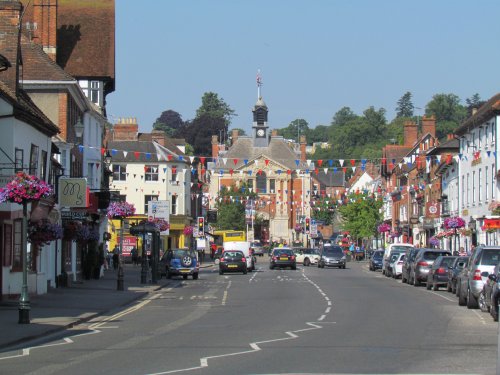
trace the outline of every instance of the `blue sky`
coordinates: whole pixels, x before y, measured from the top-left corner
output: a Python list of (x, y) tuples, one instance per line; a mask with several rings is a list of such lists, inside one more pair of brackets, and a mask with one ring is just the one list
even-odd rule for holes
[(303, 0), (146, 0), (136, 1), (116, 0), (116, 91), (107, 97), (108, 112), (111, 122), (116, 117), (137, 117), (141, 131), (149, 132), (155, 120), (166, 109), (176, 110), (185, 121), (193, 118), (204, 93), (210, 91), (217, 93), (237, 114), (230, 126), (250, 130), (252, 119), (251, 110), (257, 99), (256, 74), (260, 68), (263, 82), (262, 96), (269, 108), (269, 124), (271, 128), (283, 128), (296, 118), (305, 118), (311, 128), (320, 125), (329, 125), (333, 116), (341, 107), (348, 106), (359, 115), (370, 106), (386, 108), (388, 121), (393, 120), (397, 101), (407, 91), (412, 92), (417, 114), (423, 114), (426, 103), (437, 93), (454, 93), (464, 100), (477, 92), (484, 100), (500, 92), (500, 1), (496, 0)]

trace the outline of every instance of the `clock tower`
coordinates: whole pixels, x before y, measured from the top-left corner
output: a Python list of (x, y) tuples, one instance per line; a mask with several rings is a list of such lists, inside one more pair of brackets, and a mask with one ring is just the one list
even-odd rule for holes
[(253, 126), (252, 124), (253, 131), (254, 147), (267, 147), (269, 143), (268, 131), (268, 127), (267, 123), (268, 119), (268, 110), (267, 106), (263, 100), (261, 94), (260, 89), (262, 85), (262, 81), (260, 73), (260, 69), (257, 74), (257, 85), (258, 91), (257, 95), (258, 99), (254, 107), (253, 111)]

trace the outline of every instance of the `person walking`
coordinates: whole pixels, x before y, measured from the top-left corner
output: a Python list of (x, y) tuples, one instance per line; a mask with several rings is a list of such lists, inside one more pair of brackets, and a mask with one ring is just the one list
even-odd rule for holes
[(116, 245), (113, 251), (112, 261), (113, 265), (113, 269), (116, 270), (118, 269), (119, 257), (119, 249), (118, 245)]

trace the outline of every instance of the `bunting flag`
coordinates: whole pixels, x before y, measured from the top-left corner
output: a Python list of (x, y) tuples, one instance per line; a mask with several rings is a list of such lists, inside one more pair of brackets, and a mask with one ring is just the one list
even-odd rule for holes
[(296, 159), (295, 162), (296, 165), (299, 166), (300, 160)]
[(343, 159), (339, 159), (340, 166), (343, 167), (344, 165), (344, 160)]
[(233, 159), (233, 162), (235, 166), (238, 162), (238, 159), (234, 158), (236, 159)]
[(111, 151), (111, 155), (114, 156), (116, 155), (118, 151), (116, 149), (112, 149)]
[(124, 157), (125, 159), (127, 157), (128, 153), (127, 151), (123, 151)]
[(268, 166), (269, 164), (269, 160), (267, 159), (265, 159), (265, 165)]
[(140, 153), (136, 151), (135, 153), (134, 151), (134, 155), (136, 159), (139, 159), (140, 155)]
[(173, 157), (171, 154), (168, 154), (167, 156), (167, 160), (170, 161), (172, 161)]
[(146, 153), (145, 156), (148, 161), (151, 157), (151, 153)]
[(192, 164), (194, 161), (195, 157), (193, 156), (189, 156), (190, 163)]
[(84, 149), (84, 146), (83, 145), (79, 145), (78, 147), (80, 152), (83, 153)]

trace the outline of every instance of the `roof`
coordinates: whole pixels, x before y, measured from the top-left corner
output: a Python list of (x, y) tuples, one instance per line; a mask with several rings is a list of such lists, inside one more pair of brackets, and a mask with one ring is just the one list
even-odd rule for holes
[(460, 135), (467, 133), (471, 129), (479, 126), (483, 123), (496, 115), (500, 115), (500, 93), (494, 96), (487, 101), (484, 105), (479, 108), (475, 114), (471, 116), (466, 120), (455, 130), (455, 134)]
[[(164, 139), (163, 137), (164, 147), (168, 150), (173, 154), (178, 155), (184, 155), (184, 154), (176, 145), (177, 143), (172, 142), (172, 139), (165, 137)], [(139, 133), (138, 136), (138, 141), (149, 142), (153, 142), (153, 135), (152, 133)]]
[[(115, 154), (112, 150), (112, 162), (115, 163), (125, 162), (130, 163), (135, 162), (139, 163), (158, 162), (167, 162), (168, 155), (179, 156), (185, 155), (177, 149), (178, 153), (175, 153), (155, 142), (149, 141), (137, 141), (108, 141), (108, 149), (117, 151)], [(158, 159), (158, 154), (161, 157)], [(127, 152), (126, 156), (124, 152)]]
[(383, 157), (385, 157), (388, 164), (394, 160), (397, 162), (400, 160), (410, 152), (413, 148), (413, 146), (395, 145), (387, 145), (383, 147)]
[[(237, 163), (233, 166), (235, 170), (245, 165), (245, 160), (250, 161), (263, 157), (282, 165), (289, 169), (306, 168), (306, 163), (300, 160), (300, 154), (298, 154), (291, 148), (288, 145), (282, 137), (271, 137), (268, 147), (255, 147), (253, 143), (253, 138), (246, 136), (240, 136), (224, 155), (224, 158), (231, 159), (237, 159)], [(219, 160), (216, 165), (217, 168), (224, 168), (224, 166)], [(298, 166), (296, 160), (300, 161)]]
[(74, 77), (107, 77), (113, 81), (113, 89), (114, 91), (115, 68), (115, 0), (88, 0), (84, 1), (64, 0), (58, 0), (57, 29), (58, 46), (57, 53), (57, 63)]
[(321, 171), (318, 174), (312, 173), (311, 176), (313, 180), (316, 180), (326, 187), (345, 187), (345, 176), (344, 171), (340, 170), (336, 172), (329, 170), (326, 174)]
[(459, 149), (459, 140), (455, 138), (453, 138), (429, 150), (426, 154), (429, 155), (434, 155), (439, 154), (446, 151), (456, 151), (456, 153)]

